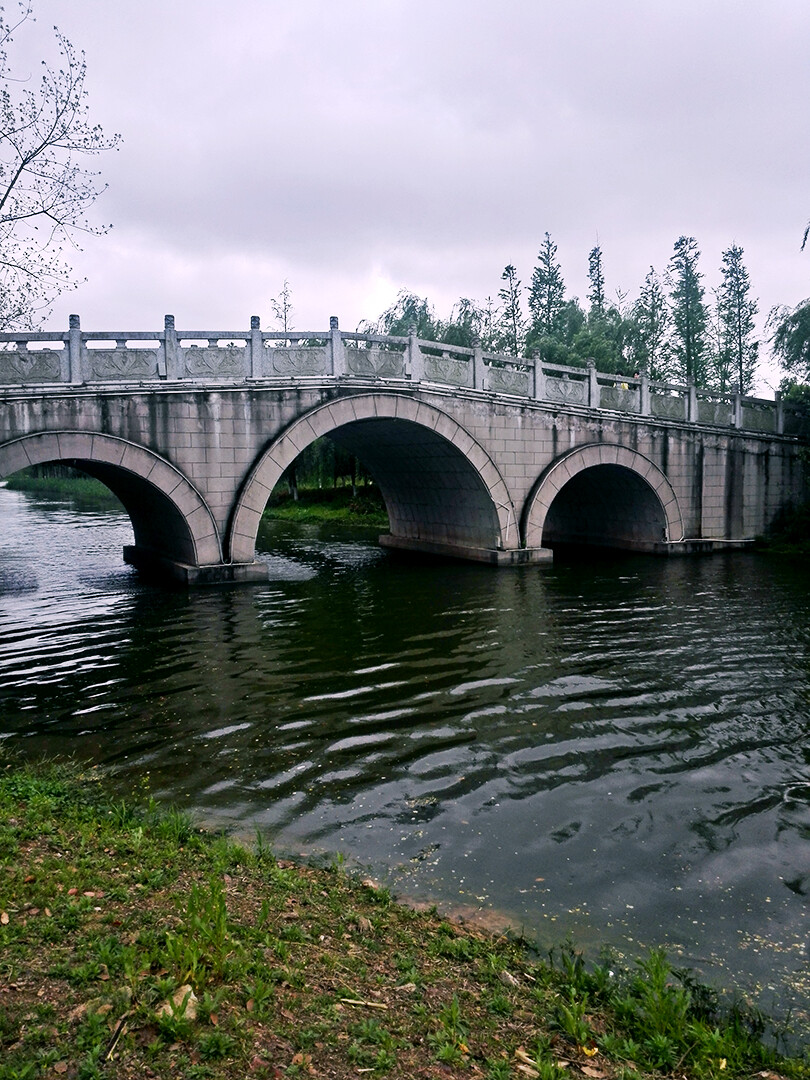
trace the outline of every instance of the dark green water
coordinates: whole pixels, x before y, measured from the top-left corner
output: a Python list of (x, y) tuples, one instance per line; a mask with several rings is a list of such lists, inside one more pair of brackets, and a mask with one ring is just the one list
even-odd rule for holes
[(501, 571), (471, 565), (409, 563), (377, 549), (373, 537), (278, 526), (260, 537), (272, 574), (267, 586), (170, 594), (145, 586), (121, 563), (120, 548), (131, 539), (128, 521), (114, 514), (82, 513), (0, 488), (0, 738), (28, 753), (72, 752), (114, 768), (126, 787), (147, 777), (154, 793), (192, 807), (202, 819), (252, 834), (259, 827), (280, 850), (312, 857), (342, 855), (408, 897), (439, 902), (441, 908), (482, 912), (498, 929), (508, 922), (550, 945), (570, 933), (589, 950), (606, 943), (629, 955), (660, 943), (717, 984), (735, 985), (776, 1013), (807, 1009), (810, 870), (810, 575), (804, 568), (751, 555), (665, 561), (646, 559)]

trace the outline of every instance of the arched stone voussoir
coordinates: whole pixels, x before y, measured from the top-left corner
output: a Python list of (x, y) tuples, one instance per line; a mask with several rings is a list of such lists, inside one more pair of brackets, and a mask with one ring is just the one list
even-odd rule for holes
[[(486, 451), (467, 430), (446, 413), (432, 405), (403, 394), (371, 392), (334, 400), (317, 407), (296, 421), (263, 451), (248, 474), (235, 504), (227, 540), (230, 557), (241, 562), (253, 559), (261, 511), (284, 471), (314, 438), (329, 434), (347, 426), (375, 420), (401, 422), (424, 430), (436, 446), (437, 435), (443, 440), (458, 463), (476, 478), (474, 485), (488, 501), (493, 524), (500, 532), (500, 546), (518, 548), (519, 544), (516, 510), (503, 477)], [(407, 508), (400, 506), (401, 515), (407, 516)]]
[(526, 547), (541, 547), (546, 518), (556, 496), (570, 480), (587, 469), (605, 465), (617, 466), (626, 469), (645, 482), (658, 499), (666, 524), (666, 541), (680, 541), (684, 535), (683, 520), (677, 497), (668, 479), (649, 458), (627, 447), (617, 444), (595, 443), (579, 447), (567, 452), (552, 463), (542, 474), (526, 501), (522, 517), (523, 541)]
[[(152, 513), (161, 501), (183, 524), (184, 536), (177, 538), (187, 556), (192, 552), (198, 566), (222, 561), (216, 522), (205, 500), (195, 486), (170, 462), (147, 448), (118, 437), (80, 431), (58, 431), (31, 434), (0, 445), (0, 477), (5, 477), (25, 466), (60, 461), (75, 463), (92, 475), (99, 475), (123, 500), (138, 533), (137, 511), (133, 508), (142, 500), (127, 499), (124, 492), (132, 489), (133, 483), (144, 485), (140, 490), (153, 493), (153, 500), (147, 513)], [(213, 557), (214, 546), (219, 554)], [(120, 485), (115, 482), (120, 475)]]

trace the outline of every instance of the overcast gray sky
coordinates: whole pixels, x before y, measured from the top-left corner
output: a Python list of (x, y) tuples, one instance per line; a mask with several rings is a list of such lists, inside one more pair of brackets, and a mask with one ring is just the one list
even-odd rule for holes
[(121, 150), (97, 159), (109, 188), (96, 205), (95, 219), (115, 224), (107, 237), (89, 239), (73, 266), (88, 282), (56, 304), (49, 326), (61, 327), (75, 310), (86, 329), (158, 329), (167, 311), (176, 315), (178, 328), (235, 330), (246, 326), (252, 313), (273, 329), (270, 300), (288, 279), (293, 295), (295, 329), (321, 329), (335, 313), (345, 330), (380, 314), (402, 286), (429, 297), (443, 317), (460, 295), (479, 300), (497, 293), (504, 265), (512, 261), (527, 285), (546, 229), (557, 244), (569, 295), (586, 296), (588, 251), (601, 244), (609, 295), (620, 288), (634, 298), (650, 265), (663, 272), (679, 235), (697, 237), (707, 292), (718, 282), (721, 253), (734, 242), (741, 244), (763, 314), (775, 303), (795, 304), (810, 294), (810, 252), (798, 250), (810, 207), (810, 3), (802, 0), (227, 0), (34, 0), (37, 23), (18, 35), (32, 56), (53, 58), (52, 24), (86, 53), (91, 114), (110, 133), (122, 133)]

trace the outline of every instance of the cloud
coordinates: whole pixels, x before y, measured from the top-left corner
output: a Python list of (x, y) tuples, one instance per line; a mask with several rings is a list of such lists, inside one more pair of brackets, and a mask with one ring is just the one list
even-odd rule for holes
[(299, 0), (294, 4), (262, 0), (144, 0), (137, 5), (96, 0), (36, 0), (39, 41), (53, 21), (87, 54), (91, 107), (101, 123), (125, 136), (120, 153), (99, 160), (110, 188), (96, 210), (117, 225), (109, 238), (90, 241), (78, 262), (89, 283), (59, 303), (55, 319), (77, 304), (96, 318), (150, 320), (156, 308), (185, 308), (193, 321), (226, 319), (266, 301), (289, 279), (301, 318), (321, 323), (338, 305), (357, 319), (377, 316), (385, 285), (409, 287), (429, 296), (443, 314), (458, 297), (495, 295), (507, 261), (527, 283), (545, 230), (556, 240), (570, 293), (585, 295), (588, 249), (600, 240), (609, 284), (635, 295), (651, 263), (663, 271), (679, 234), (697, 236), (708, 286), (716, 283), (722, 250), (733, 242), (743, 245), (763, 313), (774, 303), (796, 303), (810, 292), (810, 259), (797, 250), (810, 210), (806, 184), (810, 154), (805, 117), (810, 85), (804, 50), (810, 29), (810, 8), (801, 0), (775, 3), (689, 0), (573, 0), (566, 4), (484, 0)]

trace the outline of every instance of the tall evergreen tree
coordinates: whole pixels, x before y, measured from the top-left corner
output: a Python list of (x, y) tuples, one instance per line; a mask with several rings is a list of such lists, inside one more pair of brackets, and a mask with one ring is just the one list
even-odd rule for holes
[(707, 382), (707, 329), (708, 313), (704, 298), (702, 275), (697, 268), (700, 254), (695, 237), (681, 236), (675, 244), (668, 271), (668, 281), (670, 288), (673, 354), (677, 364), (679, 376), (686, 382), (693, 381), (696, 386), (705, 386)]
[(597, 244), (590, 252), (588, 257), (589, 267), (588, 273), (589, 281), (588, 298), (590, 302), (589, 319), (598, 321), (604, 319), (606, 306), (605, 291), (605, 283), (602, 262), (602, 248)]
[(533, 339), (554, 338), (560, 334), (560, 322), (565, 302), (565, 287), (560, 265), (556, 260), (557, 248), (547, 231), (538, 256), (538, 264), (533, 271), (528, 300), (532, 320), (531, 333)]
[(716, 311), (718, 335), (717, 352), (723, 370), (728, 370), (735, 391), (744, 394), (750, 393), (753, 388), (759, 343), (755, 338), (755, 317), (758, 311), (758, 304), (750, 295), (750, 282), (748, 272), (743, 261), (743, 249), (735, 243), (722, 254), (722, 281), (716, 295)]
[(670, 326), (670, 318), (666, 295), (656, 270), (651, 266), (646, 276), (638, 297), (631, 310), (632, 335), (632, 354), (635, 371), (645, 370), (653, 381), (665, 381), (672, 376), (672, 365), (668, 338)]
[(709, 312), (707, 324), (708, 358), (707, 383), (712, 389), (720, 393), (726, 393), (736, 389), (733, 353), (729, 334), (721, 316), (719, 290), (713, 290), (715, 301)]
[(522, 356), (525, 347), (526, 333), (526, 323), (522, 310), (522, 287), (515, 266), (508, 264), (502, 274), (503, 287), (499, 291), (501, 306), (500, 316), (498, 320), (499, 346), (506, 352), (513, 356)]

